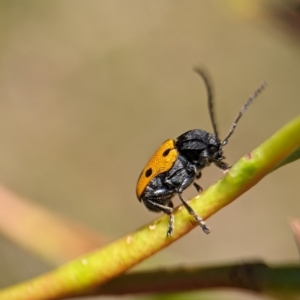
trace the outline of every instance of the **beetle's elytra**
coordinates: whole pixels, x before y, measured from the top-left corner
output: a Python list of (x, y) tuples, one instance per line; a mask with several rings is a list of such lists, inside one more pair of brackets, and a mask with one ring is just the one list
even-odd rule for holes
[(213, 163), (220, 169), (225, 170), (229, 168), (228, 164), (224, 162), (223, 147), (227, 144), (230, 137), (233, 133), (239, 120), (252, 102), (265, 87), (267, 83), (263, 82), (261, 85), (250, 97), (239, 112), (230, 129), (228, 134), (223, 141), (220, 141), (214, 116), (212, 90), (208, 75), (201, 69), (194, 69), (204, 81), (208, 96), (208, 109), (214, 133), (210, 133), (200, 129), (189, 130), (181, 135), (175, 140), (171, 139), (165, 141), (158, 149), (146, 165), (139, 177), (136, 188), (136, 193), (137, 197), (150, 211), (157, 212), (163, 212), (169, 215), (169, 226), (167, 232), (167, 236), (171, 236), (174, 229), (173, 205), (172, 200), (173, 196), (177, 194), (183, 205), (201, 227), (204, 232), (208, 234), (210, 230), (200, 217), (194, 211), (188, 203), (182, 198), (182, 194), (185, 189), (192, 184), (193, 184), (199, 193), (202, 189), (194, 180), (201, 178), (201, 170)]

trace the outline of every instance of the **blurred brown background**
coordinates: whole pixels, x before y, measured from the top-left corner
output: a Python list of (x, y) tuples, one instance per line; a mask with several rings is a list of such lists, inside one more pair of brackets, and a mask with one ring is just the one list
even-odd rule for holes
[[(231, 164), (240, 157), (257, 146), (288, 121), (300, 114), (300, 45), (295, 35), (291, 34), (272, 18), (272, 12), (267, 5), (274, 1), (256, 1), (237, 4), (236, 1), (141, 1), (135, 0), (91, 1), (6, 1), (0, 2), (0, 138), (0, 182), (21, 195), (52, 210), (86, 224), (114, 239), (134, 230), (158, 216), (149, 212), (137, 200), (135, 194), (136, 181), (144, 165), (159, 145), (168, 138), (174, 138), (193, 127), (212, 131), (206, 105), (206, 93), (202, 82), (192, 69), (195, 65), (203, 65), (209, 70), (214, 83), (217, 118), (221, 136), (225, 136), (240, 107), (264, 79), (270, 84), (244, 116), (225, 150), (227, 161)], [(198, 229), (146, 262), (141, 267), (154, 267), (186, 263), (211, 264), (255, 258), (260, 258), (272, 263), (276, 262), (297, 261), (299, 257), (288, 223), (289, 217), (300, 217), (299, 161), (271, 174), (237, 201), (208, 220), (212, 233), (207, 237)], [(0, 286), (6, 286), (37, 275), (51, 268), (5, 239), (0, 238)], [(201, 185), (205, 188), (223, 175), (219, 169), (212, 167), (204, 171)], [(185, 192), (186, 198), (196, 194), (192, 188)]]

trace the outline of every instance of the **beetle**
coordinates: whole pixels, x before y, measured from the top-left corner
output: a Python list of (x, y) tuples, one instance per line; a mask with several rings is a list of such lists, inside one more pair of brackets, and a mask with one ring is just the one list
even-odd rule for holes
[(138, 200), (144, 204), (148, 210), (155, 212), (163, 212), (169, 216), (169, 224), (167, 232), (167, 236), (171, 236), (174, 229), (174, 224), (173, 205), (172, 198), (177, 194), (181, 202), (188, 212), (195, 220), (206, 234), (210, 232), (209, 228), (200, 217), (194, 211), (190, 205), (183, 199), (182, 194), (185, 189), (192, 184), (198, 192), (202, 191), (201, 186), (194, 181), (201, 177), (201, 170), (212, 163), (222, 170), (229, 169), (228, 163), (224, 162), (223, 148), (228, 142), (236, 127), (238, 122), (248, 107), (258, 95), (267, 86), (264, 81), (246, 102), (233, 122), (228, 134), (223, 141), (220, 141), (214, 115), (212, 87), (208, 76), (204, 70), (196, 67), (195, 71), (202, 79), (206, 87), (208, 108), (211, 122), (213, 129), (213, 134), (200, 129), (196, 129), (190, 130), (182, 134), (175, 140), (170, 138), (164, 142), (152, 156), (141, 173), (137, 182), (136, 189), (136, 193)]

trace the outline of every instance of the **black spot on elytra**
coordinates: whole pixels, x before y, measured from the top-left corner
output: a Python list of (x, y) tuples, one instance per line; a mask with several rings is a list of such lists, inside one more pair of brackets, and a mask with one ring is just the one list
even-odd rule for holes
[(171, 149), (170, 148), (166, 150), (165, 150), (162, 155), (165, 157), (170, 153)]
[(151, 176), (152, 172), (152, 168), (149, 168), (145, 173), (146, 178), (147, 177)]

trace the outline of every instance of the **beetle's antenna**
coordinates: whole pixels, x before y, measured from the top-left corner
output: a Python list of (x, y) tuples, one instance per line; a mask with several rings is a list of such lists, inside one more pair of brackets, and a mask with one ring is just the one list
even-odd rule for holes
[(264, 81), (260, 86), (249, 98), (241, 109), (239, 113), (233, 123), (230, 129), (228, 134), (222, 143), (222, 146), (225, 146), (228, 142), (228, 141), (232, 134), (233, 134), (238, 122), (243, 115), (247, 109), (251, 104), (256, 97), (264, 90), (267, 85), (268, 84)]
[(210, 118), (214, 133), (214, 134), (218, 139), (218, 133), (214, 115), (213, 102), (213, 95), (211, 82), (209, 79), (209, 77), (206, 72), (202, 69), (195, 67), (194, 70), (199, 76), (203, 79), (207, 93), (208, 101), (208, 107)]

